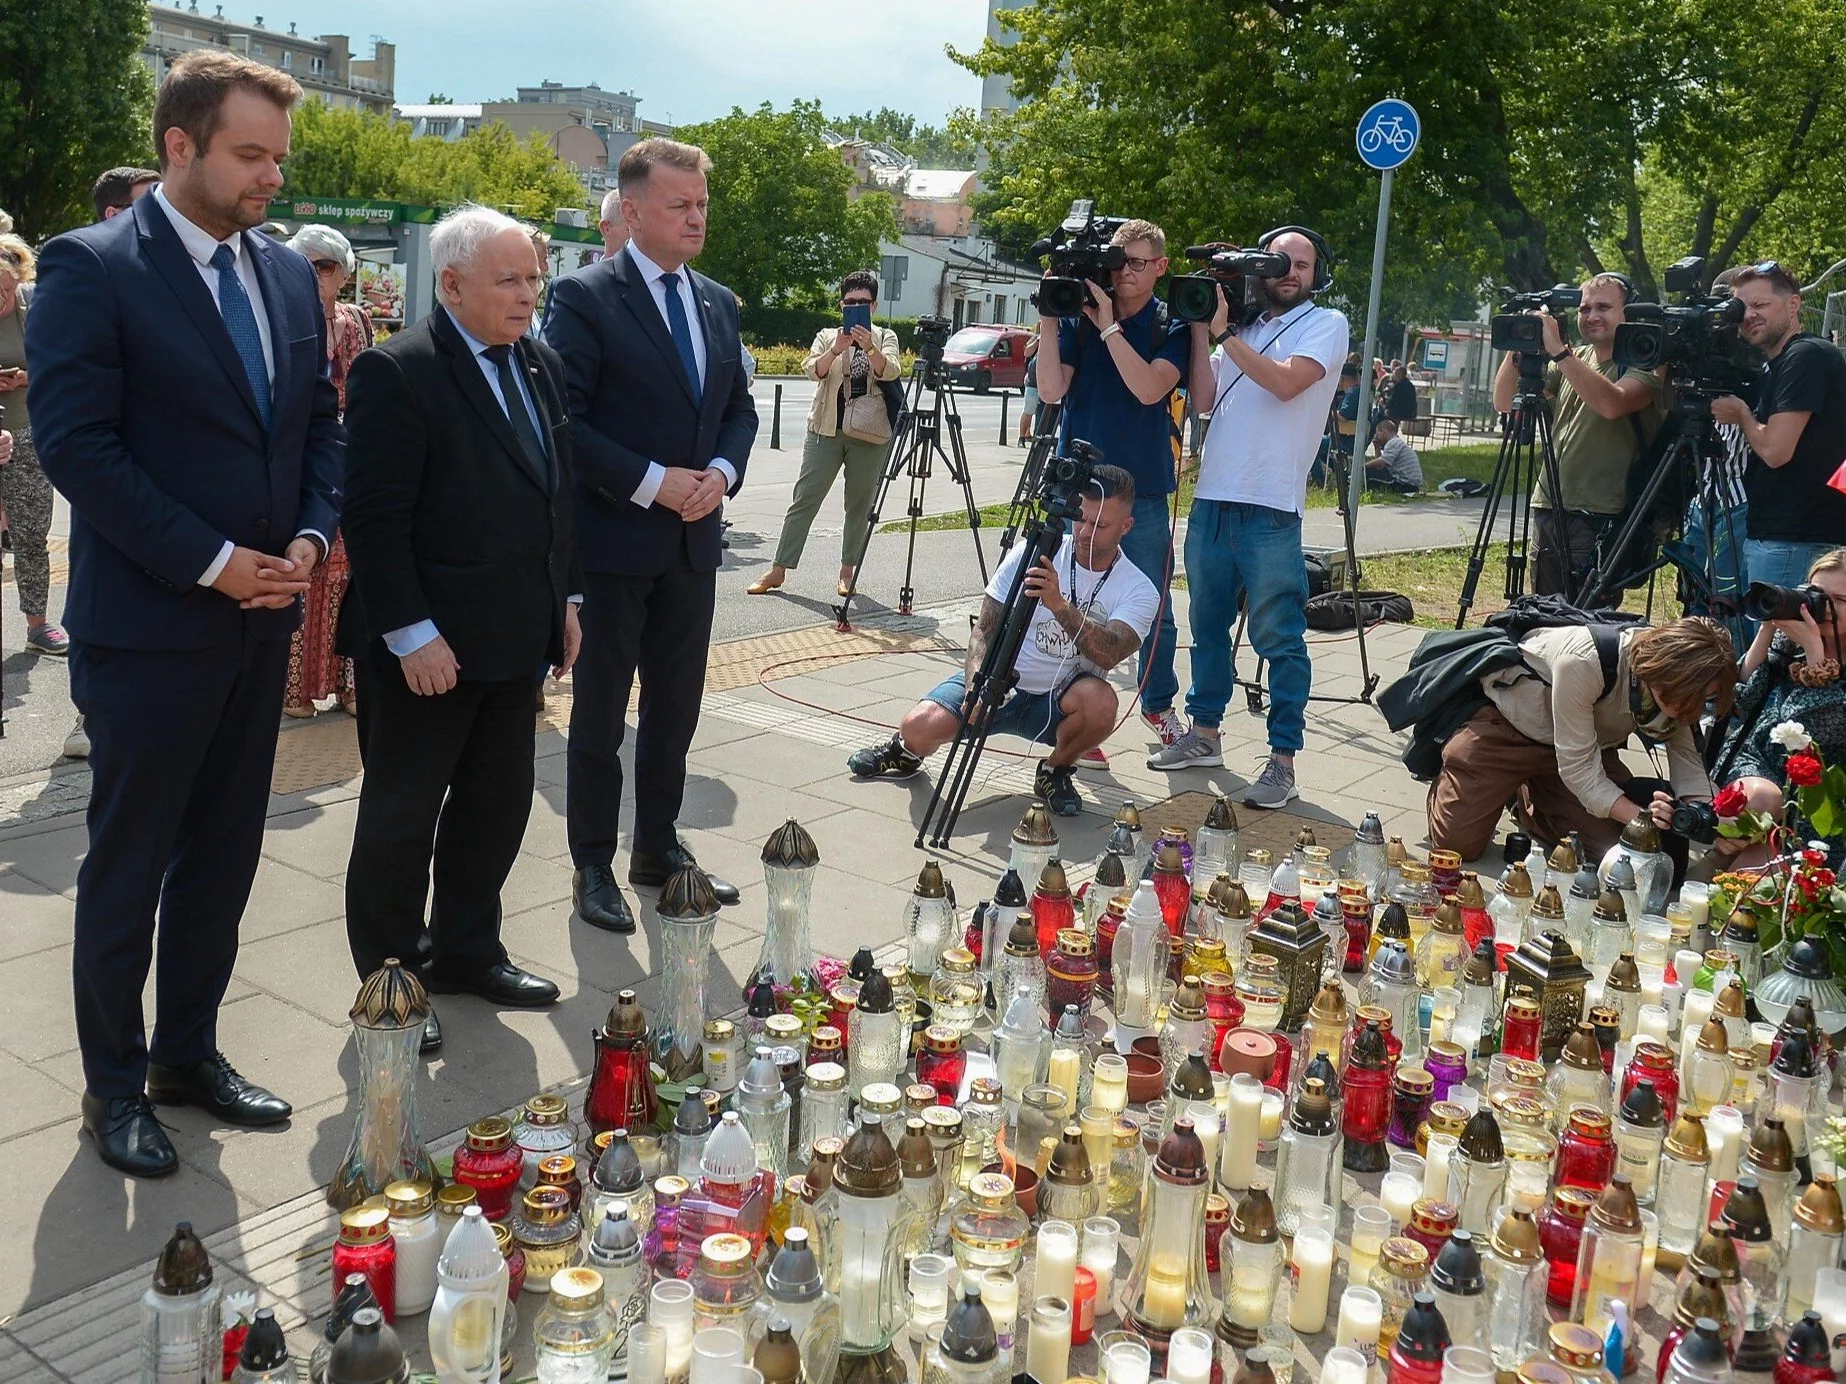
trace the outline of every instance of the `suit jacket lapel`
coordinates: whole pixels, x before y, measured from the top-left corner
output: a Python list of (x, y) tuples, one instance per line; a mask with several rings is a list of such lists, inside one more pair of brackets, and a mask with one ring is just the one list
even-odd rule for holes
[(703, 408), (709, 408), (720, 392), (715, 387), (718, 359), (712, 322), (715, 308), (710, 298), (710, 282), (688, 270), (698, 308), (698, 328), (703, 334), (706, 352), (706, 366), (702, 402)]
[(132, 205), (144, 254), (164, 278), (225, 373), (235, 393), (241, 398), (259, 424), (261, 419), (247, 375), (212, 295), (172, 226), (151, 197), (141, 197)]
[(278, 416), (290, 382), (288, 366), (290, 354), (288, 347), (290, 337), (285, 299), (286, 291), (281, 272), (271, 256), (275, 253), (267, 237), (260, 232), (243, 232), (242, 237), (242, 252), (250, 256), (262, 294), (264, 308), (269, 322), (272, 360), (271, 420)]
[(693, 397), (678, 351), (640, 266), (624, 251), (620, 266), (624, 272), (625, 286), (624, 297), (631, 311), (659, 352), (689, 403)]
[(520, 472), (535, 483), (541, 483), (523, 454), (507, 416), (488, 385), (479, 364), (443, 308), (432, 311), (432, 332), (449, 355), (451, 367), (461, 393)]

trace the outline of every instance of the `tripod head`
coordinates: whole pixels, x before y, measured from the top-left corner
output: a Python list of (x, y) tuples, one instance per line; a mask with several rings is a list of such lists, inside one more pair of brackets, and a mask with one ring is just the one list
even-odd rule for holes
[(1544, 401), (1544, 378), (1550, 362), (1547, 358), (1534, 352), (1520, 351), (1515, 354), (1518, 378), (1513, 407), (1513, 412), (1522, 411)]

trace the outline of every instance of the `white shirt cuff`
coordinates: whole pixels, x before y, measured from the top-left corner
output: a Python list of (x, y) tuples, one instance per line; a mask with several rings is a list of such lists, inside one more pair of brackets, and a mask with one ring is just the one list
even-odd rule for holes
[(410, 655), (439, 637), (439, 632), (433, 621), (427, 619), (387, 633), (383, 637), (389, 652), (401, 658)]
[(738, 476), (732, 464), (726, 459), (719, 457), (713, 459), (710, 464), (711, 469), (719, 470), (726, 477), (726, 488), (727, 494), (738, 485)]
[(305, 528), (297, 532), (296, 537), (308, 536), (318, 540), (321, 550), (321, 561), (331, 552), (331, 544), (328, 538), (319, 531), (309, 528)]
[(217, 556), (198, 579), (197, 584), (203, 587), (211, 587), (233, 556), (234, 544), (226, 539)]
[(654, 502), (665, 476), (665, 468), (657, 462), (650, 462), (643, 480), (631, 496), (631, 502), (644, 509), (651, 506)]
[(584, 598), (582, 594), (573, 594), (567, 597), (567, 603), (574, 605), (582, 605)]

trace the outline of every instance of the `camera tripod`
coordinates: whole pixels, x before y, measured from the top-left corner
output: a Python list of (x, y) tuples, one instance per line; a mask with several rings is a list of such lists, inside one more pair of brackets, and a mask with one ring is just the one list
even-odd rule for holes
[[(1553, 444), (1551, 412), (1543, 392), (1545, 362), (1541, 356), (1521, 351), (1517, 356), (1519, 386), (1504, 424), (1501, 445), (1459, 597), (1455, 629), (1464, 627), (1493, 538), (1502, 501), (1508, 499), (1504, 597), (1509, 603), (1525, 593), (1532, 520), (1532, 497), (1543, 472), (1543, 490), (1553, 505), (1543, 513), (1553, 528), (1554, 543), (1561, 556), (1567, 552), (1557, 458)], [(1565, 591), (1566, 599), (1573, 599), (1573, 591)]]
[[(993, 714), (1006, 700), (1017, 679), (1014, 667), (1040, 600), (1024, 592), (1025, 579), (1043, 558), (1056, 557), (1070, 520), (1080, 512), (1081, 490), (1075, 489), (1048, 494), (1025, 520), (1021, 536), (1026, 544), (1004, 598), (1000, 615), (980, 664), (969, 681), (954, 736), (949, 743), (914, 845), (947, 846), (966, 799), (986, 743)], [(1100, 460), (1101, 454), (1082, 441), (1071, 441), (1070, 450), (1084, 469)]]
[(1007, 520), (998, 540), (999, 553), (1003, 556), (1008, 552), (1020, 529), (1034, 512), (1034, 498), (1039, 492), (1047, 462), (1056, 449), (1064, 403), (1062, 399), (1055, 405), (1040, 405), (1030, 447), (1009, 505)]
[[(980, 538), (981, 517), (972, 493), (971, 478), (954, 390), (944, 382), (940, 361), (919, 360), (912, 373), (905, 399), (890, 438), (879, 489), (867, 515), (865, 536), (853, 560), (854, 576), (843, 599), (834, 609), (838, 631), (850, 630), (849, 610), (856, 595), (860, 571), (893, 484), (900, 475), (908, 476), (908, 534), (905, 570), (897, 607), (904, 616), (913, 612), (914, 591), (912, 582), (918, 524), (924, 514), (923, 497), (935, 458), (940, 458), (960, 490), (984, 586), (988, 574)], [(928, 409), (920, 406), (925, 388), (933, 395)], [(941, 442), (946, 421), (949, 447), (946, 452)]]
[[(1356, 696), (1341, 696), (1329, 694), (1310, 694), (1307, 701), (1351, 705), (1371, 705), (1380, 676), (1370, 670), (1365, 631), (1366, 622), (1358, 600), (1361, 578), (1360, 564), (1356, 552), (1355, 517), (1350, 506), (1349, 468), (1331, 449), (1326, 464), (1337, 482), (1340, 496), (1339, 512), (1343, 523), (1347, 580), (1345, 588), (1352, 602), (1355, 633), (1361, 666), (1361, 692)], [(1261, 714), (1266, 708), (1266, 690), (1263, 678), (1264, 659), (1259, 658), (1254, 679), (1234, 679), (1235, 684), (1244, 690), (1250, 714)], [(1248, 621), (1248, 596), (1239, 602), (1238, 621), (1232, 633), (1230, 664), (1234, 670)]]
[[(1718, 502), (1717, 479), (1727, 454), (1710, 411), (1711, 395), (1691, 388), (1683, 389), (1667, 428), (1674, 432), (1596, 570), (1586, 579), (1581, 604), (1591, 608), (1619, 600), (1623, 589), (1638, 585), (1669, 566), (1678, 568), (1680, 601), (1687, 610), (1706, 613), (1734, 627), (1741, 610), (1742, 591), (1736, 589), (1735, 565), (1741, 537), (1733, 531), (1729, 509)], [(1664, 488), (1680, 476), (1693, 476), (1699, 503), (1703, 545), (1703, 562), (1694, 562), (1680, 544), (1663, 543), (1657, 555), (1647, 552), (1649, 515)], [(1718, 535), (1723, 532), (1733, 572), (1722, 576), (1718, 569)]]

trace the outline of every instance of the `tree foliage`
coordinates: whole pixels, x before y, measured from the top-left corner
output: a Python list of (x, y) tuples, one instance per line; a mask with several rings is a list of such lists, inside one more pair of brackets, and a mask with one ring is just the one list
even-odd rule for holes
[(1364, 303), (1378, 179), (1360, 167), (1350, 141), (1360, 113), (1386, 94), (1408, 98), (1423, 118), (1422, 143), (1395, 185), (1386, 318), (1469, 316), (1487, 284), (1538, 287), (1592, 268), (1623, 268), (1651, 296), (1660, 266), (1684, 253), (1707, 253), (1711, 273), (1743, 257), (1784, 256), (1805, 276), (1846, 238), (1846, 113), (1833, 58), (1846, 42), (1846, 9), (1834, 0), (1798, 0), (1770, 9), (1737, 0), (1454, 0), (1442, 6), (1403, 5), (1400, 0), (1231, 0), (1209, 7), (1183, 0), (1045, 0), (1008, 13), (1019, 41), (956, 57), (978, 74), (1006, 73), (1022, 106), (989, 122), (984, 223), (1010, 244), (1053, 226), (1074, 196), (1095, 196), (1099, 210), (1160, 220), (1174, 244), (1221, 238), (1247, 243), (1268, 226), (1299, 220), (1327, 233), (1339, 262), (1335, 295), (1350, 308)]
[(93, 215), (88, 193), (95, 178), (106, 169), (124, 164), (147, 165), (153, 156), (150, 127), (152, 77), (138, 55), (149, 29), (145, 0), (0, 0), (0, 206), (14, 217), (18, 232), (34, 240), (86, 223)]
[(883, 143), (916, 160), (920, 168), (973, 169), (978, 154), (980, 134), (977, 113), (970, 107), (957, 108), (940, 127), (885, 106), (874, 112), (828, 118), (828, 125), (841, 134)]
[(780, 113), (767, 103), (750, 112), (735, 107), (729, 115), (676, 130), (676, 138), (701, 146), (714, 162), (709, 181), (711, 204), (706, 247), (697, 266), (753, 303), (801, 303), (830, 292), (834, 281), (854, 269), (878, 266), (880, 242), (896, 234), (892, 200), (884, 193), (871, 193), (852, 199), (853, 174), (821, 137), (828, 124), (817, 103), (799, 101)]
[(412, 137), (410, 126), (368, 111), (332, 108), (308, 99), (295, 110), (285, 195), (394, 200), (423, 205), (450, 205), (468, 200), (503, 208), (524, 219), (550, 221), (557, 208), (583, 205), (586, 194), (573, 173), (547, 147), (539, 134), (522, 143), (502, 124), (487, 125), (451, 142), (435, 136)]

